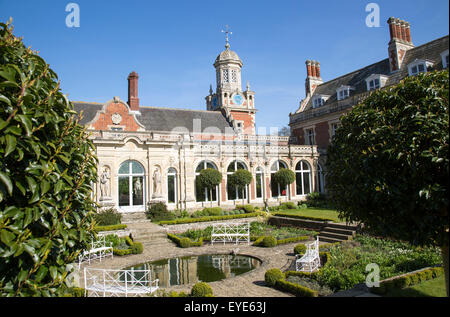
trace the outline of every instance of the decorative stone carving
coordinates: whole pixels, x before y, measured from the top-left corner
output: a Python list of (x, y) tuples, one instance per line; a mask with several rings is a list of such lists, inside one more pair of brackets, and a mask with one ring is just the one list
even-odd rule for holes
[(110, 199), (111, 195), (110, 194), (110, 174), (108, 166), (104, 166), (103, 172), (102, 173), (100, 177), (100, 183), (101, 199), (103, 200)]
[(118, 113), (114, 113), (112, 116), (112, 120), (113, 124), (117, 125), (121, 123), (122, 119), (122, 116)]
[(162, 188), (161, 179), (162, 177), (161, 172), (159, 167), (156, 167), (154, 172), (153, 175), (153, 198), (158, 198), (162, 197)]

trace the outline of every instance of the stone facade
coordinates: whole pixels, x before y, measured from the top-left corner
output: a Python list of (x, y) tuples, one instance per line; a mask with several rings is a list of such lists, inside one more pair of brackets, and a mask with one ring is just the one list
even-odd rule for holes
[[(149, 107), (140, 106), (137, 93), (138, 73), (132, 72), (128, 77), (128, 103), (117, 97), (103, 104), (84, 102), (73, 102), (76, 111), (81, 114), (81, 123), (87, 127), (95, 146), (98, 159), (99, 181), (95, 187), (94, 195), (97, 202), (104, 207), (114, 207), (121, 212), (143, 212), (150, 201), (165, 201), (170, 209), (195, 210), (205, 207), (219, 206), (225, 209), (233, 209), (237, 204), (272, 205), (285, 201), (303, 201), (308, 193), (323, 187), (319, 185), (318, 167), (320, 154), (316, 146), (294, 145), (289, 143), (290, 138), (270, 135), (255, 135), (255, 120), (256, 112), (254, 94), (247, 83), (246, 91), (241, 90), (241, 71), (242, 63), (237, 54), (230, 50), (228, 42), (225, 51), (221, 52), (214, 63), (217, 75), (217, 89), (206, 97), (206, 111)], [(299, 182), (284, 189), (271, 184), (271, 175), (280, 168), (288, 168), (295, 171), (298, 166), (307, 166), (308, 170), (298, 177)], [(220, 171), (223, 177), (222, 183), (211, 193), (196, 189), (196, 177), (203, 168), (214, 168)], [(238, 168), (248, 169), (253, 175), (253, 181), (243, 192), (228, 185), (228, 177)]]

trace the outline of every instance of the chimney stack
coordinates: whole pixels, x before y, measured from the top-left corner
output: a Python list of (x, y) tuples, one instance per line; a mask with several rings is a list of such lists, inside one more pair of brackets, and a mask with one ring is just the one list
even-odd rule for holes
[(390, 62), (390, 68), (391, 72), (398, 71), (401, 67), (406, 53), (409, 49), (414, 48), (411, 37), (410, 24), (403, 20), (396, 18), (390, 17), (387, 22), (389, 26), (390, 36), (390, 40), (388, 50)]
[(312, 60), (308, 60), (304, 63), (306, 64), (307, 72), (307, 77), (305, 85), (306, 93), (308, 95), (312, 95), (314, 91), (317, 86), (323, 83), (322, 79), (320, 77), (320, 63), (316, 61)]
[(401, 20), (397, 18), (392, 17), (390, 18), (389, 18), (387, 22), (389, 25), (390, 34), (390, 38), (391, 42), (397, 40), (404, 41), (404, 42), (412, 44), (411, 34), (410, 29), (410, 25), (407, 21)]
[(139, 107), (138, 88), (138, 79), (139, 77), (137, 73), (133, 71), (129, 74), (128, 79), (128, 106), (129, 104), (131, 110), (134, 111), (139, 111)]
[(312, 60), (307, 60), (305, 64), (307, 65), (307, 77), (321, 78), (320, 77), (320, 63), (316, 61)]

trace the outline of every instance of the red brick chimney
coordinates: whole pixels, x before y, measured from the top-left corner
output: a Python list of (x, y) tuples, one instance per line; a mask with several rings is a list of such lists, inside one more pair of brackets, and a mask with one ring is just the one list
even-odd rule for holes
[(308, 95), (312, 95), (314, 91), (317, 86), (323, 83), (322, 79), (320, 77), (320, 63), (316, 61), (311, 60), (307, 60), (305, 63), (307, 68), (307, 78), (305, 84), (306, 94)]
[(139, 111), (139, 107), (138, 88), (138, 79), (139, 77), (137, 73), (133, 71), (129, 74), (128, 79), (128, 104), (130, 107), (132, 111)]
[(392, 17), (387, 20), (389, 27), (390, 35), (390, 39), (388, 51), (389, 51), (390, 66), (391, 72), (397, 71), (401, 68), (406, 51), (414, 47), (411, 37), (410, 25), (408, 22), (401, 20), (397, 18)]

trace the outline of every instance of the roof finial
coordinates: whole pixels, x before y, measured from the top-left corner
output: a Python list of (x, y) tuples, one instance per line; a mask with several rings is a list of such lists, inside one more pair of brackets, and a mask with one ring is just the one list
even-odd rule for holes
[(226, 34), (226, 43), (225, 48), (228, 49), (229, 49), (230, 46), (229, 41), (229, 33), (231, 36), (232, 32), (230, 31), (229, 30), (229, 26), (227, 25), (225, 26), (225, 30), (226, 31), (222, 30), (223, 31), (221, 32)]

